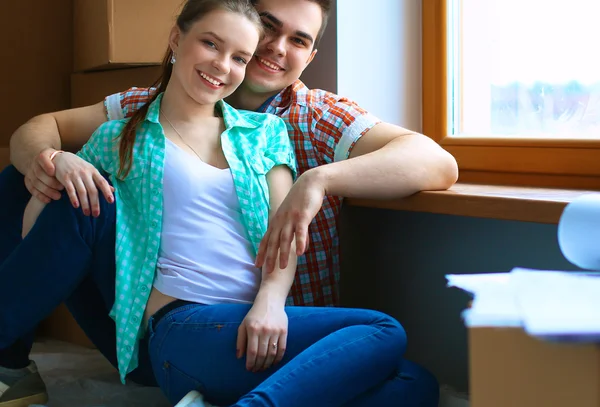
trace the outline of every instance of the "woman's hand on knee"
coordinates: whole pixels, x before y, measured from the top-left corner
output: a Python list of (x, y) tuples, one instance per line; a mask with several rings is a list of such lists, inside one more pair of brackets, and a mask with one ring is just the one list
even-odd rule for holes
[(255, 302), (255, 303), (242, 322), (238, 330), (237, 347), (237, 357), (240, 358), (246, 354), (246, 366), (247, 370), (255, 372), (264, 370), (281, 361), (284, 356), (287, 343), (288, 323), (288, 319), (284, 307), (270, 304), (266, 302)]
[(92, 215), (96, 217), (100, 215), (99, 195), (99, 191), (103, 194), (107, 201), (111, 203), (114, 202), (114, 189), (95, 167), (86, 161), (74, 154), (65, 152), (57, 156), (54, 160), (56, 168), (56, 177), (61, 184), (65, 187), (72, 204), (76, 208), (80, 207), (86, 216)]

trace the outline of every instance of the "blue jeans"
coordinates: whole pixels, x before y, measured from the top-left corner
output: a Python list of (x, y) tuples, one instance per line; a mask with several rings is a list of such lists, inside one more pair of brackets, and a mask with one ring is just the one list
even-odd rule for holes
[[(108, 315), (114, 301), (115, 273), (115, 207), (100, 197), (101, 213), (99, 218), (85, 217), (79, 209), (74, 209), (66, 195), (46, 207), (33, 228), (25, 239), (21, 240), (22, 216), (30, 196), (24, 185), (23, 177), (12, 165), (0, 173), (0, 207), (0, 355), (7, 350), (22, 353), (21, 358), (27, 359), (33, 342), (33, 332), (39, 323), (49, 315), (63, 300), (78, 323), (93, 343), (112, 364), (116, 367), (116, 331), (114, 322)], [(387, 379), (358, 396), (350, 406), (361, 406), (361, 400), (368, 400), (378, 406), (420, 406), (425, 407), (437, 405), (437, 382), (426, 370), (395, 355), (394, 361), (396, 368)], [(182, 375), (178, 376), (177, 371), (166, 368), (166, 373), (156, 367), (157, 355), (153, 355), (155, 364), (151, 367), (147, 340), (140, 343), (139, 367), (127, 376), (131, 380), (144, 385), (156, 385), (152, 367), (159, 375), (163, 389), (169, 394), (179, 385), (178, 394), (195, 387)], [(190, 354), (190, 361), (197, 351), (195, 338), (181, 337), (179, 343), (162, 347), (161, 351), (177, 353), (182, 349), (194, 349)], [(276, 369), (253, 375), (265, 378)], [(172, 383), (166, 387), (165, 373)], [(14, 346), (18, 341), (26, 346)], [(238, 395), (249, 393), (250, 388)], [(235, 340), (232, 351), (235, 356)], [(238, 323), (244, 318), (240, 316)]]
[[(97, 218), (84, 216), (80, 209), (74, 209), (65, 192), (60, 200), (48, 204), (25, 239), (21, 239), (22, 220), (24, 209), (30, 197), (24, 185), (23, 176), (12, 166), (8, 166), (0, 175), (0, 195), (4, 197), (0, 202), (0, 347), (22, 353), (15, 356), (19, 359), (28, 359), (33, 341), (33, 331), (61, 302), (65, 302), (77, 322), (92, 342), (113, 365), (117, 367), (116, 348), (116, 325), (108, 314), (114, 302), (115, 280), (115, 206), (101, 198), (101, 215)], [(147, 342), (141, 343), (140, 367), (129, 375), (133, 381), (148, 385), (156, 385), (145, 346)]]
[(289, 323), (286, 354), (280, 363), (264, 371), (255, 373), (245, 370), (245, 358), (236, 359), (236, 343), (238, 328), (252, 305), (226, 304), (210, 305), (188, 304), (170, 311), (156, 322), (153, 317), (149, 322), (149, 350), (154, 373), (160, 386), (171, 402), (175, 403), (191, 390), (198, 389), (208, 401), (217, 405), (286, 407), (301, 406), (337, 406), (360, 407), (412, 406), (433, 407), (438, 403), (437, 381), (420, 367), (401, 360), (406, 346), (405, 332), (399, 323), (390, 316), (371, 310), (338, 308), (286, 307)]

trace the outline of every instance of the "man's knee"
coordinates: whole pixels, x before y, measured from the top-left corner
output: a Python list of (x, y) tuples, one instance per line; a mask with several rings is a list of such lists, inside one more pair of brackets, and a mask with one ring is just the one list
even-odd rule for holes
[[(48, 216), (57, 217), (66, 221), (69, 219), (73, 219), (79, 224), (92, 222), (96, 223), (114, 223), (116, 219), (116, 203), (109, 203), (103, 195), (100, 192), (98, 198), (100, 213), (96, 218), (90, 215), (85, 215), (80, 205), (77, 207), (74, 206), (67, 192), (63, 190), (60, 199), (47, 204), (40, 216)], [(47, 214), (44, 212), (50, 212)]]
[(14, 206), (22, 206), (22, 211), (31, 196), (24, 183), (24, 177), (13, 165), (9, 165), (0, 172), (0, 194), (4, 197), (8, 197), (12, 198), (4, 201), (15, 203), (17, 204)]
[(12, 165), (7, 165), (0, 173), (0, 179), (4, 180), (5, 179), (14, 180), (12, 181), (18, 182), (23, 185), (24, 185), (24, 176)]
[(4, 261), (7, 257), (17, 246), (21, 242), (22, 222), (25, 208), (31, 196), (25, 187), (23, 175), (19, 173), (14, 166), (10, 165), (0, 172), (0, 195), (3, 199), (0, 200), (0, 262)]

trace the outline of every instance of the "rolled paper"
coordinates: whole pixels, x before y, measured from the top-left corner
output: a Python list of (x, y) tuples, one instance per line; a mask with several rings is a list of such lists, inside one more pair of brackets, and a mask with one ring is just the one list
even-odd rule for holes
[(578, 267), (583, 269), (596, 271), (600, 270), (600, 194), (590, 193), (577, 198), (567, 205), (564, 210), (559, 221), (558, 230), (558, 243), (564, 257), (570, 262)]

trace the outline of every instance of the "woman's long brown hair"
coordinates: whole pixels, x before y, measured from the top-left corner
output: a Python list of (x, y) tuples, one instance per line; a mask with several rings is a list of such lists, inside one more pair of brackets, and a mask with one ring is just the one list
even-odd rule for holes
[[(172, 75), (173, 67), (171, 61), (173, 54), (169, 46), (162, 61), (162, 73), (160, 78), (148, 89), (149, 97), (148, 101), (133, 114), (120, 134), (119, 155), (120, 164), (118, 174), (119, 178), (123, 179), (127, 177), (132, 168), (133, 150), (137, 130), (146, 117), (150, 104), (154, 102), (161, 93), (165, 91)], [(176, 21), (177, 26), (183, 34), (187, 33), (193, 24), (207, 14), (216, 10), (223, 10), (243, 15), (256, 25), (257, 29), (262, 33), (262, 24), (259, 15), (249, 0), (187, 0)]]

